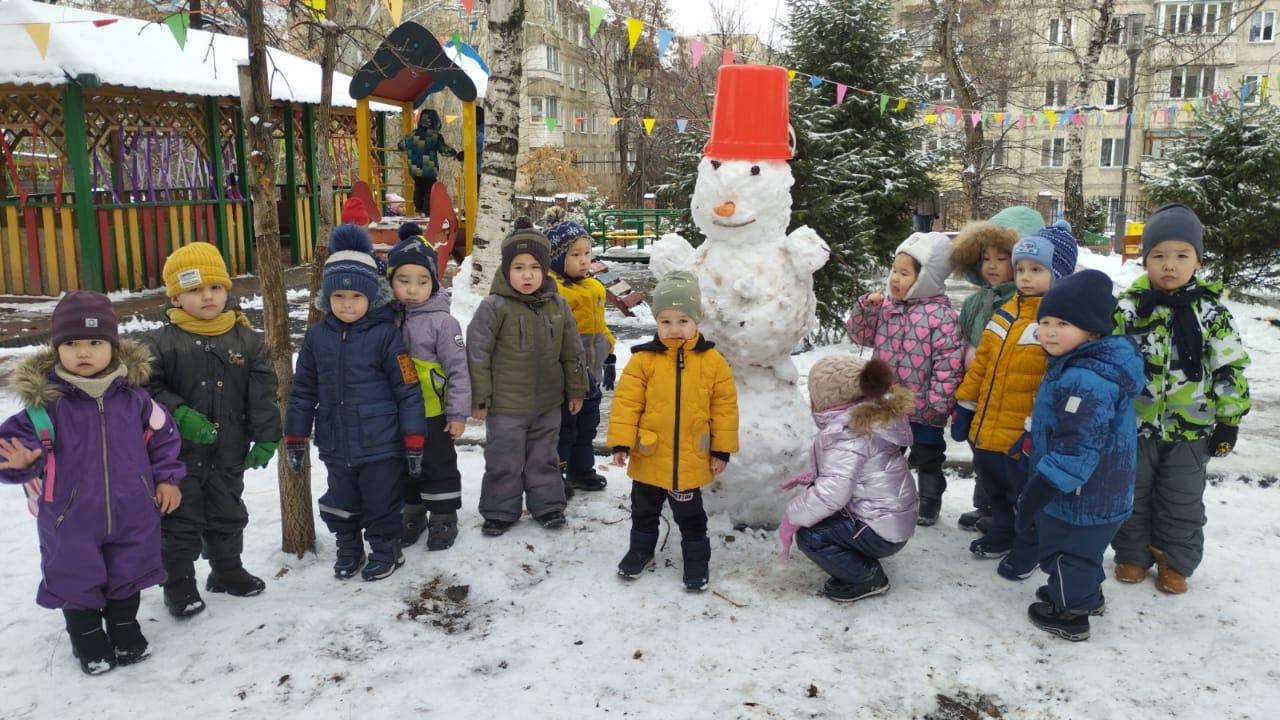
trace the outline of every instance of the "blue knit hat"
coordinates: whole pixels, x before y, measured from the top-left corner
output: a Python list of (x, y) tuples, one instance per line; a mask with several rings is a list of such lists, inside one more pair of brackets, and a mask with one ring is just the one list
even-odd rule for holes
[(372, 255), (373, 246), (365, 230), (357, 225), (344, 224), (334, 228), (330, 235), (329, 246), (329, 255), (323, 272), (322, 293), (326, 300), (334, 291), (345, 290), (358, 292), (365, 295), (372, 305), (379, 297), (379, 278), (378, 266)]
[(569, 249), (576, 240), (583, 237), (590, 237), (586, 230), (577, 222), (565, 220), (544, 231), (551, 247), (549, 265), (551, 269), (563, 277), (565, 260)]
[(1028, 260), (1036, 262), (1050, 269), (1055, 280), (1062, 278), (1074, 272), (1078, 253), (1078, 244), (1067, 221), (1059, 221), (1019, 241), (1014, 247), (1011, 259), (1014, 264), (1021, 260)]
[(421, 236), (412, 236), (403, 240), (387, 253), (387, 278), (392, 278), (399, 267), (410, 265), (418, 265), (427, 269), (433, 280), (433, 292), (439, 289), (439, 285), (437, 277), (438, 259), (438, 252), (429, 246)]
[(1113, 294), (1113, 283), (1109, 276), (1097, 270), (1087, 269), (1063, 278), (1054, 284), (1042, 299), (1037, 312), (1037, 321), (1047, 316), (1064, 320), (1084, 330), (1103, 336), (1110, 335), (1114, 329), (1114, 313), (1118, 303)]

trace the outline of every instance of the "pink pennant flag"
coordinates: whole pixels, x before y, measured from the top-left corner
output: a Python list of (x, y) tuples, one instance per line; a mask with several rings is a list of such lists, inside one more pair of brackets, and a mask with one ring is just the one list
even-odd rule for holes
[(694, 39), (690, 43), (691, 61), (693, 67), (698, 67), (702, 58), (705, 48), (705, 44), (702, 40)]
[(1086, 122), (1086, 116), (1082, 113), (1076, 113), (1072, 118), (1072, 124), (1077, 127), (1081, 127), (1085, 126)]
[(982, 113), (979, 111), (975, 111), (970, 114), (970, 119), (972, 126), (976, 128), (981, 124), (982, 120)]
[(836, 102), (837, 106), (842, 104), (849, 89), (847, 85), (841, 83), (837, 83)]
[(729, 49), (725, 49), (722, 53), (722, 65), (733, 65), (735, 58), (735, 54), (733, 50)]
[(1120, 113), (1119, 124), (1122, 127), (1126, 126), (1128, 122), (1130, 117), (1130, 113)]

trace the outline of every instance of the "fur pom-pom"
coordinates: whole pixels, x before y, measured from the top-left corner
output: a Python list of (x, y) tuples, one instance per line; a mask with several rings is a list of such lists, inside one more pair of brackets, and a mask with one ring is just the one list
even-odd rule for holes
[(513, 221), (512, 228), (514, 230), (533, 228), (533, 222), (528, 216), (519, 216)]
[(873, 358), (867, 362), (860, 375), (859, 382), (859, 387), (863, 396), (869, 398), (879, 398), (886, 394), (893, 385), (893, 372), (891, 366), (886, 362), (878, 358)]
[(344, 224), (336, 227), (331, 231), (329, 242), (329, 252), (334, 253), (346, 250), (352, 250), (372, 254), (373, 250), (372, 244), (368, 235), (364, 229), (356, 225)]

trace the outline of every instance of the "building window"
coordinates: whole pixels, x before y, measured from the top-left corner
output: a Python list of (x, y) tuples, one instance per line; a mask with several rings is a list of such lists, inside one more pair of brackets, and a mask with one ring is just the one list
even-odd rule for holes
[(530, 97), (530, 119), (535, 122), (545, 122), (545, 115), (543, 97)]
[(557, 15), (556, 0), (544, 0), (544, 18), (547, 23), (555, 23)]
[(922, 141), (921, 151), (927, 156), (933, 156), (939, 153), (941, 149), (941, 140), (937, 138), (928, 138)]
[(1118, 168), (1122, 166), (1123, 162), (1124, 147), (1125, 141), (1119, 138), (1103, 138), (1101, 148), (1100, 167), (1105, 168)]
[(1259, 104), (1260, 98), (1260, 83), (1263, 76), (1258, 74), (1246, 74), (1242, 76), (1242, 83), (1240, 93), (1240, 98), (1243, 103), (1253, 105)]
[(1169, 95), (1171, 99), (1192, 99), (1205, 97), (1213, 93), (1215, 84), (1215, 68), (1206, 66), (1186, 66), (1172, 69), (1169, 89)]
[(1106, 216), (1104, 233), (1114, 233), (1116, 228), (1116, 224), (1120, 207), (1120, 201), (1119, 197), (1113, 196), (1102, 196), (1097, 198), (1105, 206)]
[(1048, 42), (1050, 46), (1057, 47), (1070, 47), (1072, 43), (1071, 37), (1072, 23), (1072, 18), (1053, 18), (1049, 20), (1048, 33)]
[(1048, 107), (1061, 107), (1067, 105), (1067, 91), (1068, 85), (1067, 81), (1060, 81), (1047, 81), (1045, 88), (1044, 105)]
[(588, 89), (588, 70), (586, 66), (578, 66), (575, 70), (575, 77), (577, 89), (585, 91)]
[(919, 77), (917, 84), (924, 87), (930, 102), (951, 102), (955, 100), (955, 93), (944, 73), (926, 73)]
[(1126, 105), (1128, 98), (1128, 78), (1116, 78), (1107, 80), (1105, 86), (1104, 105), (1112, 107)]
[(984, 157), (986, 162), (986, 166), (990, 168), (1001, 168), (1008, 167), (1006, 157), (1006, 149), (1003, 141), (994, 141), (988, 140), (984, 142)]
[(587, 119), (587, 115), (585, 111), (581, 110), (574, 110), (574, 127), (575, 131), (584, 134), (588, 132)]
[(1160, 5), (1158, 26), (1168, 35), (1193, 34), (1221, 34), (1229, 32), (1233, 25), (1232, 17), (1235, 3), (1227, 2), (1193, 2), (1191, 3), (1164, 3)]
[(546, 69), (552, 72), (560, 73), (560, 52), (558, 47), (548, 45), (546, 48)]
[(1139, 14), (1113, 16), (1108, 37), (1108, 43), (1117, 46), (1126, 46), (1129, 42), (1131, 34), (1143, 32), (1142, 24), (1144, 17)]
[(1008, 37), (1012, 31), (1012, 20), (1009, 18), (992, 18), (989, 23), (990, 34), (994, 38)]
[(1274, 42), (1274, 30), (1277, 12), (1273, 11), (1261, 11), (1255, 13), (1251, 19), (1249, 34), (1249, 42), (1256, 43)]
[(1050, 168), (1060, 168), (1064, 166), (1065, 146), (1065, 138), (1047, 138), (1042, 140), (1041, 149), (1041, 167)]

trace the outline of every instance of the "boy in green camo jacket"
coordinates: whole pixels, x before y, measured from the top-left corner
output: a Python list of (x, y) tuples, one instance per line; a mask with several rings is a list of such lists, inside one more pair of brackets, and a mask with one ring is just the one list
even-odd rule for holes
[(1222, 284), (1195, 277), (1204, 253), (1203, 226), (1193, 211), (1180, 204), (1169, 204), (1154, 212), (1144, 228), (1142, 250), (1146, 271), (1120, 297), (1116, 315), (1116, 333), (1132, 336), (1138, 343), (1146, 365), (1147, 385), (1135, 403), (1139, 434), (1137, 472), (1133, 513), (1113, 539), (1117, 580), (1128, 583), (1143, 582), (1153, 562), (1157, 567), (1156, 588), (1171, 594), (1186, 593), (1187, 579), (1202, 561), (1206, 518), (1203, 500), (1209, 457), (1224, 457), (1235, 447), (1239, 422), (1252, 406), (1245, 372), (1250, 360), (1228, 310), (1222, 303)]

